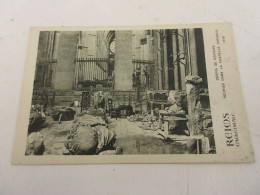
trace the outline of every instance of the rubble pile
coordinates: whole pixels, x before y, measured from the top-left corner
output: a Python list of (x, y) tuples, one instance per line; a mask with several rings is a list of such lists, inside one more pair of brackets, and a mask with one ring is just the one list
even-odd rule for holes
[(198, 76), (195, 76), (189, 75), (185, 77), (186, 82), (190, 83), (199, 84), (202, 82), (202, 78)]
[(136, 115), (132, 115), (127, 117), (128, 121), (133, 122), (138, 122), (142, 121), (144, 117), (143, 116), (139, 114), (134, 114)]
[(152, 116), (151, 114), (147, 114), (143, 116), (144, 115), (136, 114), (137, 115), (132, 115), (128, 117), (127, 116), (128, 121), (133, 122), (142, 122), (138, 126), (144, 130), (154, 130), (154, 131), (158, 129), (159, 129), (159, 122), (156, 116)]
[(32, 133), (27, 137), (26, 150), (25, 154), (28, 155), (42, 155), (44, 152), (45, 148), (44, 143), (44, 139), (42, 135), (38, 132), (34, 132)]
[(148, 114), (146, 115), (145, 115), (143, 119), (141, 125), (140, 123), (139, 127), (145, 130), (151, 130), (155, 131), (155, 130), (159, 129), (159, 122), (156, 116), (153, 116), (149, 114)]
[(147, 122), (143, 122), (138, 126), (144, 130), (151, 130), (155, 131), (159, 129), (160, 126), (158, 121), (151, 121)]
[(157, 117), (155, 116), (153, 116), (149, 114), (148, 114), (144, 116), (142, 120), (142, 122), (146, 122), (155, 121), (157, 120)]
[(107, 124), (101, 117), (90, 115), (85, 112), (79, 116), (77, 118), (74, 122), (72, 127), (72, 131), (68, 134), (67, 140), (64, 145), (65, 145), (66, 149), (70, 151), (71, 154), (80, 155), (90, 155), (97, 154), (102, 151), (113, 148), (114, 143), (116, 138), (115, 132), (109, 129), (108, 128)]

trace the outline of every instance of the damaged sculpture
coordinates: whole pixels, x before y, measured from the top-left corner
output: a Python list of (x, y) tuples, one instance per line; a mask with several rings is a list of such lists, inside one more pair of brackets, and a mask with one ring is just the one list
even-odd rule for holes
[(113, 146), (115, 142), (116, 136), (115, 132), (109, 129), (108, 128), (107, 124), (101, 117), (95, 116), (90, 115), (86, 112), (82, 114), (74, 121), (73, 125), (72, 130), (68, 135), (67, 141), (64, 144), (66, 148), (70, 153), (70, 154), (81, 155), (88, 155), (99, 154), (103, 151), (108, 150), (112, 150), (116, 149)]

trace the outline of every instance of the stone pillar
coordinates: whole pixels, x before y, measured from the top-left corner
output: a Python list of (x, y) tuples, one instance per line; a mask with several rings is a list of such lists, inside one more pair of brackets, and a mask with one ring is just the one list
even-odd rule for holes
[(163, 30), (163, 34), (164, 32), (163, 37), (164, 37), (163, 40), (163, 56), (164, 60), (163, 58), (164, 65), (163, 63), (164, 69), (164, 89), (167, 90), (169, 89), (169, 82), (168, 73), (169, 75), (168, 69), (169, 71), (168, 66), (167, 50), (167, 47), (166, 32), (167, 31)]
[(176, 37), (177, 37), (176, 35), (172, 35), (172, 46), (173, 50), (172, 48), (173, 52), (173, 72), (174, 84), (174, 88), (175, 90), (179, 90), (178, 77), (178, 65), (176, 61), (177, 59), (177, 41)]
[[(54, 42), (52, 56), (53, 59), (57, 60), (58, 51), (59, 45), (60, 31), (56, 31), (54, 37)], [(54, 87), (55, 83), (56, 67), (53, 67), (53, 71), (54, 71), (52, 75), (52, 81), (51, 86)], [(56, 64), (52, 64), (55, 66), (56, 66)]]
[(150, 52), (150, 58), (153, 62), (154, 63), (151, 67), (151, 87), (152, 89), (157, 90), (159, 86), (159, 82), (158, 77), (159, 77), (158, 72), (157, 53), (157, 44), (156, 31), (154, 30), (152, 30), (152, 35), (153, 35), (151, 39), (150, 38), (151, 43)]
[(163, 78), (163, 73), (161, 59), (162, 61), (161, 50), (161, 41), (160, 32), (157, 31), (156, 33), (157, 45), (157, 58), (158, 74), (158, 89), (161, 90), (162, 90), (163, 84), (162, 82)]
[(166, 36), (167, 54), (168, 70), (168, 82), (169, 90), (174, 90), (174, 72), (173, 59), (174, 61), (173, 56), (173, 45), (172, 38), (173, 34), (171, 30), (166, 30)]
[[(180, 59), (179, 68), (180, 73), (179, 75), (180, 77), (179, 82), (181, 82), (180, 87), (181, 85), (181, 90), (185, 90), (186, 86), (185, 81), (186, 72), (185, 65), (182, 63), (180, 62), (184, 62), (185, 64), (185, 61), (181, 60)], [(183, 30), (178, 30), (179, 44), (179, 50), (180, 58), (184, 57), (183, 56), (183, 53), (185, 53), (183, 42), (184, 33)]]
[(190, 56), (190, 61), (191, 75), (196, 76), (198, 75), (197, 57), (196, 50), (196, 46), (195, 33), (194, 29), (189, 29), (188, 32), (189, 40)]
[(79, 37), (79, 32), (75, 31), (61, 31), (60, 33), (59, 44), (57, 54), (57, 61), (56, 72), (55, 76), (54, 89), (65, 89), (70, 90), (68, 89), (73, 89), (74, 85), (75, 69), (75, 61), (77, 46), (78, 41)]
[(124, 90), (122, 91), (132, 90), (132, 75), (133, 71), (132, 58), (132, 31), (115, 31), (115, 66), (114, 70), (115, 78), (114, 89), (117, 90)]
[(56, 31), (55, 34), (54, 41), (53, 56), (52, 58), (55, 59), (57, 59), (58, 49), (59, 45), (60, 31)]

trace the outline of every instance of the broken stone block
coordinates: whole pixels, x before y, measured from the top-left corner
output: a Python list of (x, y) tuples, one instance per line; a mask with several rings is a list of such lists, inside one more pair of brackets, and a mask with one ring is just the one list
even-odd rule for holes
[(185, 77), (186, 83), (189, 83), (198, 84), (202, 82), (202, 78), (201, 78), (198, 76), (192, 76), (190, 75)]
[(38, 132), (34, 132), (32, 133), (27, 137), (26, 150), (25, 154), (28, 155), (42, 155), (44, 152), (45, 148), (44, 143), (44, 139), (42, 135)]
[(185, 115), (185, 111), (181, 109), (183, 108), (181, 107), (180, 107), (175, 104), (173, 105), (169, 107), (168, 107), (166, 111), (170, 113), (173, 113), (181, 115)]

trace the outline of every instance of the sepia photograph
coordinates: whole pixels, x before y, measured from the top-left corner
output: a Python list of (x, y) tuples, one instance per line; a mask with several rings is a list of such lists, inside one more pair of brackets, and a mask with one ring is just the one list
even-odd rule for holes
[(258, 117), (260, 113), (260, 85), (258, 85), (260, 69), (260, 46), (259, 42), (260, 26), (260, 0), (234, 0), (226, 1), (140, 0), (126, 1), (114, 0), (34, 1), (2, 0), (0, 8), (0, 63), (1, 106), (0, 135), (0, 195), (18, 194), (35, 195), (75, 195), (79, 194), (102, 195), (209, 195), (230, 195), (260, 194), (260, 125)]
[(40, 31), (39, 36), (32, 96), (25, 155), (129, 155), (178, 154), (217, 154), (214, 136), (214, 126), (212, 121), (204, 46), (203, 28), (184, 28), (182, 29), (160, 29), (126, 30), (80, 31)]

